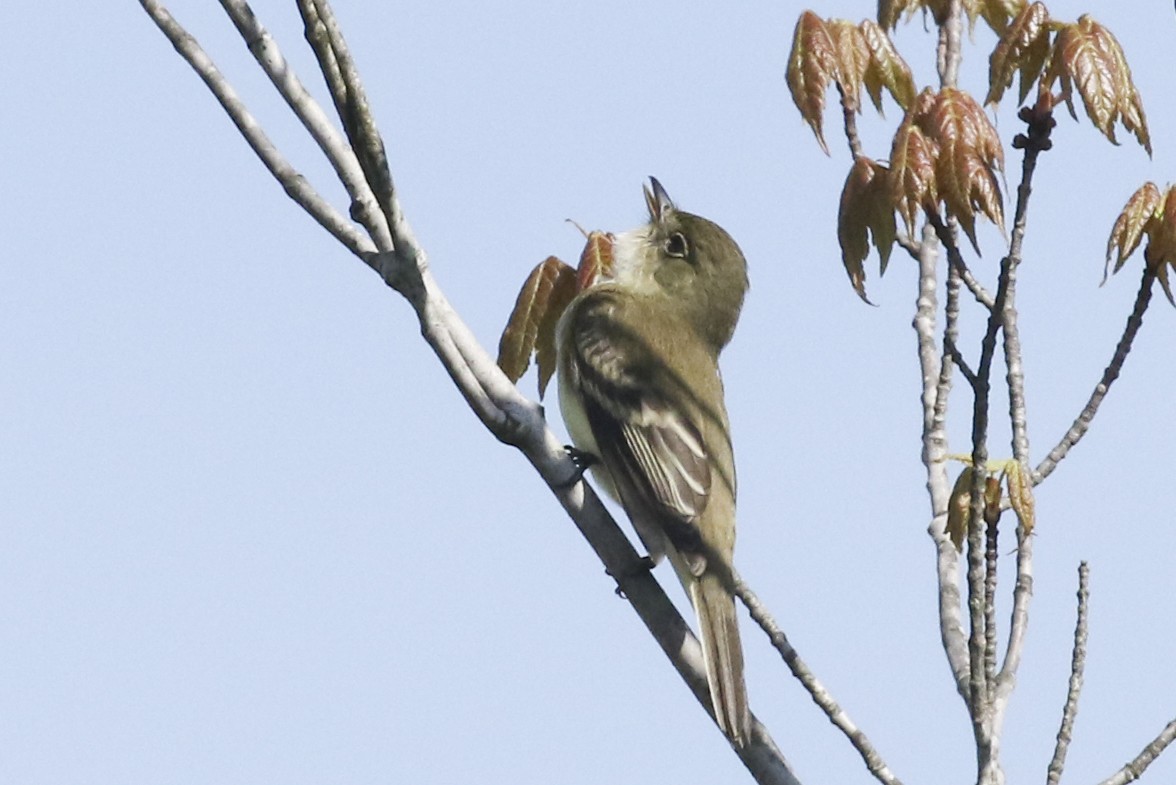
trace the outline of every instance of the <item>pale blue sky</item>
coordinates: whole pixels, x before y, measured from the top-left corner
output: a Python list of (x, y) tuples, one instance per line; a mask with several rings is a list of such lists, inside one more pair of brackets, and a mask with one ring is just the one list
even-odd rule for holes
[[(743, 771), (532, 470), (480, 428), (421, 339), (409, 307), (287, 200), (137, 3), (11, 4), (1, 64), (0, 373), (0, 783), (673, 783), (746, 781)], [(447, 293), (481, 339), (492, 348), (523, 276), (548, 253), (574, 260), (582, 239), (564, 220), (619, 231), (643, 221), (642, 178), (655, 173), (682, 207), (720, 221), (744, 247), (753, 289), (724, 367), (741, 480), (739, 566), (815, 670), (906, 783), (969, 782), (974, 766), (969, 726), (937, 640), (932, 550), (919, 449), (913, 265), (899, 252), (882, 282), (870, 260), (871, 309), (855, 296), (839, 263), (834, 220), (848, 158), (831, 112), (827, 159), (789, 101), (782, 74), (799, 3), (715, 4), (709, 8), (668, 3), (337, 3), (381, 125), (404, 206)], [(1070, 757), (1069, 782), (1093, 783), (1123, 764), (1176, 713), (1176, 532), (1170, 507), (1174, 310), (1160, 298), (1091, 435), (1040, 490), (1033, 624), (1004, 742), (1009, 781), (1043, 780), (1068, 676), (1077, 561), (1093, 565), (1088, 682)], [(1165, 185), (1174, 169), (1170, 47), (1176, 32), (1171, 3), (1052, 2), (1059, 20), (1090, 10), (1124, 43), (1149, 115), (1156, 159), (1130, 143), (1114, 149), (1086, 122), (1060, 115), (1054, 150), (1041, 159), (1020, 280), (1033, 457), (1038, 460), (1068, 427), (1110, 356), (1135, 293), (1140, 260), (1100, 290), (1105, 237), (1126, 197), (1147, 178)], [(744, 622), (751, 701), (805, 783), (873, 781), (756, 631)], [(205, 45), (296, 165), (343, 206), (327, 172), (214, 3), (187, 0), (170, 8)], [(292, 3), (262, 2), (254, 8), (320, 96)], [(966, 54), (965, 85), (982, 94), (991, 35), (979, 30)], [(917, 18), (898, 40), (924, 80), (934, 54)], [(990, 281), (1001, 250), (989, 231), (975, 271)], [(886, 157), (886, 126), (866, 115), (867, 151)], [(859, 20), (875, 4), (845, 0), (816, 10)], [(953, 451), (966, 451), (966, 401), (956, 399)], [(1172, 781), (1176, 755), (1169, 755), (1145, 781)], [(1021, 130), (1010, 107), (997, 117), (1004, 139)], [(1007, 430), (996, 426), (993, 455), (1007, 454)], [(975, 357), (976, 327), (965, 330), (965, 352)]]

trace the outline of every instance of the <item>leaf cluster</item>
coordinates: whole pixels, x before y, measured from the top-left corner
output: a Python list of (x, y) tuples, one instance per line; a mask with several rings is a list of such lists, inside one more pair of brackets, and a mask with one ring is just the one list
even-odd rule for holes
[[(1117, 273), (1146, 236), (1148, 242), (1144, 253), (1145, 265), (1160, 282), (1170, 303), (1175, 304), (1168, 276), (1168, 268), (1176, 265), (1176, 186), (1170, 186), (1162, 193), (1156, 185), (1149, 181), (1139, 188), (1129, 199), (1114, 224), (1107, 243), (1104, 283), (1109, 273)], [(1117, 256), (1112, 269), (1111, 260), (1117, 249)]]
[[(984, 488), (984, 518), (994, 523), (1000, 518), (1002, 500), (1006, 497), (1026, 535), (1031, 534), (1035, 523), (1035, 502), (1032, 489), (1032, 483), (1027, 481), (1020, 463), (1014, 459), (989, 463)], [(956, 479), (949, 501), (946, 532), (958, 551), (962, 551), (967, 530), (971, 504), (974, 473), (969, 456), (953, 456), (967, 465)], [(1003, 492), (1000, 484), (1004, 480)]]
[(999, 137), (984, 111), (968, 93), (949, 87), (936, 92), (926, 88), (908, 109), (893, 138), (889, 166), (860, 155), (854, 162), (843, 188), (838, 218), (838, 232), (843, 262), (856, 292), (865, 300), (863, 263), (868, 253), (867, 234), (879, 252), (883, 273), (897, 235), (895, 213), (902, 218), (908, 236), (916, 232), (916, 220), (926, 210), (938, 210), (941, 203), (976, 246), (975, 219), (980, 214), (1004, 230), (1002, 195), (998, 175), (1004, 168), (1004, 156)]
[(557, 362), (556, 330), (560, 317), (578, 293), (613, 274), (613, 235), (599, 231), (585, 232), (587, 240), (577, 267), (573, 268), (555, 256), (550, 256), (535, 266), (524, 282), (500, 339), (497, 364), (512, 382), (517, 382), (529, 367), (534, 355), (538, 370), (538, 389), (541, 400), (555, 370)]
[[(895, 29), (901, 17), (908, 19), (917, 11), (929, 12), (937, 25), (943, 24), (950, 9), (950, 0), (880, 0), (878, 7), (878, 22), (884, 29)], [(998, 34), (1003, 32), (1009, 21), (1024, 5), (1024, 0), (963, 0), (963, 8), (973, 29), (977, 19), (982, 18)]]
[[(981, 215), (1004, 231), (1003, 200), (999, 177), (1004, 168), (1004, 153), (998, 134), (980, 104), (967, 93), (953, 87), (917, 92), (910, 70), (886, 32), (919, 10), (942, 25), (952, 4), (946, 0), (880, 0), (877, 21), (866, 20), (856, 25), (841, 19), (824, 20), (811, 11), (802, 12), (795, 28), (786, 77), (793, 101), (827, 154), (822, 118), (828, 86), (837, 84), (854, 159), (842, 190), (838, 218), (838, 236), (843, 263), (855, 291), (866, 302), (864, 262), (872, 246), (879, 254), (881, 274), (885, 272), (893, 246), (900, 239), (896, 217), (901, 218), (908, 239), (914, 236), (920, 214), (941, 209), (956, 220), (978, 254), (975, 221)], [(1044, 3), (1021, 0), (964, 0), (963, 7), (972, 26), (982, 18), (1000, 38), (989, 59), (989, 89), (983, 104), (996, 105), (1019, 74), (1018, 102), (1023, 104), (1037, 84), (1037, 110), (1046, 114), (1063, 101), (1076, 118), (1073, 97), (1076, 91), (1091, 122), (1114, 144), (1116, 123), (1131, 132), (1150, 155), (1152, 146), (1141, 99), (1120, 45), (1110, 31), (1086, 14), (1072, 24), (1053, 21)], [(872, 160), (861, 153), (853, 116), (861, 112), (860, 94), (863, 86), (880, 113), (883, 87), (906, 112), (892, 139), (889, 161)], [(1047, 135), (1040, 149), (1049, 149)], [(1020, 136), (1013, 146), (1027, 142)]]
[(886, 89), (901, 107), (908, 108), (915, 99), (915, 86), (910, 68), (898, 53), (887, 33), (873, 20), (863, 20), (860, 24), (838, 19), (824, 20), (811, 11), (801, 13), (795, 29), (786, 78), (794, 102), (812, 129), (822, 149), (829, 154), (822, 127), (825, 94), (830, 83), (836, 83), (848, 110), (861, 112), (860, 94), (863, 85), (877, 110), (882, 113), (882, 88)]
[(1056, 84), (1060, 90), (1059, 99), (1065, 102), (1072, 116), (1077, 119), (1072, 96), (1076, 89), (1089, 119), (1112, 143), (1119, 144), (1114, 133), (1118, 121), (1151, 156), (1152, 148), (1141, 96), (1135, 85), (1122, 48), (1109, 30), (1088, 15), (1081, 16), (1075, 23), (1065, 24), (1052, 21), (1044, 3), (1035, 2), (1024, 7), (1007, 28), (990, 57), (990, 84), (985, 104), (996, 104), (1011, 84), (1015, 74), (1020, 74), (1018, 103), (1023, 103), (1036, 80), (1042, 93), (1050, 93)]

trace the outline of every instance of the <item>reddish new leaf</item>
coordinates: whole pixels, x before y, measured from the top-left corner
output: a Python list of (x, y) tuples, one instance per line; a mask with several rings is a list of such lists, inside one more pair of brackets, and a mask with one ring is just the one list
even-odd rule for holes
[(577, 271), (577, 278), (578, 290), (582, 290), (591, 286), (601, 277), (612, 277), (614, 265), (614, 256), (613, 251), (614, 235), (599, 231), (585, 233), (587, 241), (581, 255)]
[(1176, 267), (1176, 188), (1170, 187), (1163, 196), (1163, 202), (1157, 209), (1158, 220), (1153, 225), (1150, 233), (1148, 246), (1145, 252), (1145, 259), (1152, 269), (1160, 283), (1169, 302), (1176, 305), (1169, 282), (1168, 267)]
[(920, 111), (934, 101), (934, 95), (928, 88), (917, 98), (913, 107), (907, 112), (894, 137), (890, 159), (890, 176), (891, 204), (903, 219), (908, 235), (915, 236), (917, 216), (926, 208), (934, 208), (939, 198), (935, 176), (935, 162), (938, 152), (936, 143), (925, 134), (921, 125), (924, 119)]
[(1150, 156), (1152, 151), (1141, 98), (1133, 83), (1128, 65), (1118, 42), (1110, 32), (1088, 15), (1084, 15), (1074, 24), (1064, 26), (1057, 34), (1044, 84), (1048, 88), (1057, 81), (1072, 116), (1077, 117), (1071, 96), (1076, 87), (1089, 120), (1113, 143), (1118, 144), (1114, 131), (1115, 121), (1121, 121), (1126, 129), (1134, 135)]
[(834, 77), (840, 86), (848, 106), (852, 109), (860, 112), (860, 95), (862, 83), (870, 60), (870, 54), (861, 30), (857, 26), (846, 20), (834, 19), (826, 21), (825, 26), (832, 43), (837, 63), (837, 70)]
[(855, 290), (864, 302), (869, 303), (865, 290), (864, 260), (868, 255), (871, 236), (880, 256), (881, 275), (885, 270), (896, 236), (896, 225), (887, 168), (862, 155), (854, 161), (843, 188), (838, 218), (838, 236), (845, 268)]
[(935, 169), (935, 179), (939, 195), (950, 213), (954, 215), (979, 254), (974, 227), (976, 213), (981, 213), (1003, 230), (1003, 207), (997, 172), (1003, 169), (1003, 150), (996, 132), (982, 109), (968, 93), (952, 88), (945, 88), (940, 92), (933, 111), (928, 116), (930, 131), (939, 148)]
[(541, 399), (555, 366), (555, 345), (554, 328), (560, 315), (577, 292), (576, 273), (574, 269), (552, 255), (535, 267), (529, 275), (520, 291), (499, 343), (498, 365), (513, 382), (517, 382), (529, 366), (532, 353), (538, 354), (539, 363), (539, 391)]
[(812, 12), (806, 10), (799, 18), (795, 29), (786, 78), (793, 100), (805, 121), (810, 125), (822, 149), (828, 154), (829, 150), (823, 136), (822, 119), (826, 91), (830, 81), (838, 77), (838, 62), (833, 42), (823, 20)]
[(869, 53), (869, 60), (864, 75), (864, 82), (866, 89), (879, 113), (882, 113), (881, 91), (884, 86), (895, 100), (904, 110), (910, 108), (915, 99), (915, 87), (911, 70), (898, 52), (889, 36), (882, 27), (870, 20), (864, 20), (860, 25), (861, 34)]
[(936, 24), (943, 24), (950, 7), (950, 0), (879, 0), (878, 7), (878, 24), (883, 28), (889, 30), (895, 29), (900, 18), (905, 12), (905, 17), (909, 19), (918, 8), (931, 12)]
[(970, 24), (973, 28), (977, 17), (983, 18), (994, 32), (1002, 36), (1007, 29), (1010, 20), (1016, 17), (1025, 7), (1025, 0), (965, 0), (965, 9), (968, 14)]
[[(1157, 186), (1151, 182), (1145, 182), (1129, 199), (1114, 224), (1107, 243), (1106, 254), (1106, 264), (1103, 281), (1105, 283), (1109, 273), (1119, 271), (1127, 259), (1138, 247), (1145, 233), (1150, 233), (1162, 215), (1163, 199)], [(1111, 258), (1117, 248), (1117, 257), (1112, 271)]]
[(1109, 63), (1113, 79), (1118, 112), (1125, 128), (1136, 136), (1137, 140), (1151, 156), (1152, 152), (1149, 135), (1143, 110), (1141, 97), (1133, 82), (1130, 68), (1120, 45), (1111, 32), (1087, 15), (1079, 18), (1079, 24), (1087, 23), (1094, 43), (1102, 54), (1105, 61)]
[(990, 57), (989, 90), (984, 103), (990, 105), (997, 103), (1011, 84), (1015, 73), (1019, 71), (1021, 75), (1019, 103), (1024, 101), (1031, 83), (1040, 75), (1049, 52), (1048, 11), (1042, 2), (1035, 2), (1022, 10), (1005, 30)]

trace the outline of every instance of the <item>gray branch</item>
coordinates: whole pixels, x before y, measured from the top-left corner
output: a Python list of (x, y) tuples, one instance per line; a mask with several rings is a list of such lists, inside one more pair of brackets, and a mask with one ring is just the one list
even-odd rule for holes
[[(542, 407), (522, 395), (497, 366), (447, 300), (435, 279), (402, 211), (387, 166), (383, 144), (370, 114), (357, 72), (326, 0), (302, 1), (303, 17), (349, 139), (345, 142), (291, 70), (248, 6), (237, 0), (224, 0), (223, 5), (258, 61), (332, 163), (352, 200), (353, 210), (368, 236), (328, 203), (286, 160), (264, 133), (230, 85), (194, 39), (157, 0), (139, 0), (151, 18), (211, 90), (266, 167), (300, 206), (410, 303), (417, 314), (423, 336), (479, 420), (500, 440), (519, 449), (529, 460), (607, 568), (623, 593), (702, 706), (714, 717), (699, 642), (650, 572), (640, 569), (641, 559), (586, 482), (566, 486), (575, 469), (556, 436), (546, 425)], [(755, 720), (752, 741), (736, 752), (758, 782), (796, 785), (797, 780), (764, 726)], [(374, 193), (376, 210), (368, 203)]]
[[(919, 274), (915, 316), (912, 324), (916, 333), (923, 392), (921, 398), (923, 414), (922, 443), (922, 460), (926, 473), (926, 486), (931, 501), (932, 518), (928, 531), (935, 545), (938, 588), (938, 604), (941, 640), (958, 693), (967, 701), (968, 667), (967, 645), (962, 623), (958, 553), (945, 531), (951, 487), (947, 472), (947, 448), (946, 415), (954, 365), (948, 353), (941, 353), (937, 343), (938, 279), (937, 274), (938, 246), (934, 229), (927, 224), (918, 247)], [(954, 297), (949, 285), (947, 335), (951, 339), (958, 316), (958, 292)]]
[(752, 618), (768, 636), (771, 642), (793, 674), (809, 693), (815, 703), (826, 715), (832, 724), (842, 732), (860, 755), (868, 770), (882, 785), (903, 785), (891, 771), (866, 735), (840, 706), (799, 655), (775, 620), (758, 598), (747, 586), (739, 575), (733, 571), (732, 580), (734, 591), (748, 609)]
[(1116, 773), (1102, 781), (1099, 785), (1125, 785), (1139, 778), (1151, 764), (1176, 738), (1176, 719), (1173, 719), (1152, 741), (1147, 744), (1137, 757), (1125, 765)]
[(1065, 760), (1071, 739), (1083, 682), (1088, 636), (1089, 568), (1086, 562), (1082, 562), (1079, 567), (1079, 585), (1077, 595), (1077, 616), (1072, 653), (1072, 663), (1067, 694), (1053, 756), (1047, 770), (1047, 785), (1058, 785), (1064, 769)]
[(375, 249), (371, 241), (321, 196), (297, 170), (293, 168), (268, 137), (223, 75), (192, 36), (175, 20), (163, 5), (155, 0), (141, 0), (142, 6), (179, 53), (205, 83), (258, 157), (291, 198), (355, 255), (360, 256)]
[(1131, 313), (1128, 318), (1124, 331), (1117, 344), (1112, 358), (1095, 387), (1083, 409), (1064, 436), (1034, 471), (1033, 483), (1038, 484), (1051, 474), (1070, 451), (1085, 435), (1100, 406), (1114, 382), (1118, 377), (1131, 350), (1133, 342), (1143, 323), (1143, 317), (1150, 303), (1155, 275), (1149, 264), (1145, 265), (1139, 290)]

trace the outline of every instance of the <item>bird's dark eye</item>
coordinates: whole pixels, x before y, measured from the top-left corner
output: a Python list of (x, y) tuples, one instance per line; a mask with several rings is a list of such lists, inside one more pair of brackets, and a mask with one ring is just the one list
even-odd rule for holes
[(688, 245), (685, 236), (680, 232), (675, 232), (665, 241), (664, 248), (666, 254), (672, 257), (682, 258), (686, 258), (688, 254)]

